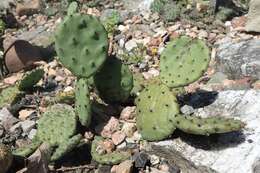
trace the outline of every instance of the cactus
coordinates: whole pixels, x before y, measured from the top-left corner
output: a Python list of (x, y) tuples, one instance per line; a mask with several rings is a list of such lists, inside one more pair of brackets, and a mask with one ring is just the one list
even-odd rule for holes
[(164, 139), (172, 134), (176, 128), (177, 128), (187, 133), (199, 135), (208, 135), (218, 133), (223, 133), (241, 130), (245, 125), (243, 122), (229, 118), (217, 117), (204, 118), (191, 116), (181, 115), (179, 113), (179, 107), (175, 96), (168, 87), (162, 84), (152, 84), (145, 88), (140, 94), (136, 101), (137, 109), (137, 127), (143, 138), (150, 141), (160, 140)]
[(81, 78), (80, 80), (79, 78), (76, 84), (75, 98), (75, 106), (77, 114), (79, 118), (79, 120), (82, 125), (87, 127), (90, 123), (91, 119), (91, 110), (90, 101), (90, 97), (87, 84), (87, 79)]
[(100, 71), (95, 74), (94, 79), (95, 85), (101, 98), (106, 102), (109, 103), (113, 103), (124, 102), (128, 98), (133, 87), (133, 78), (132, 74), (126, 65), (122, 64), (120, 60), (112, 57), (111, 57), (109, 58), (108, 58), (104, 65), (100, 70)]
[(175, 97), (168, 88), (167, 86), (160, 84), (151, 84), (142, 91), (136, 101), (137, 109), (137, 127), (139, 131), (144, 139), (153, 141), (154, 140), (160, 140), (165, 138), (171, 135), (176, 128), (171, 119), (175, 114), (179, 114), (179, 107), (177, 101)]
[(11, 153), (10, 149), (6, 146), (2, 144), (0, 144), (0, 173), (6, 173), (11, 165), (13, 160), (13, 155)]
[(0, 95), (0, 108), (1, 108), (8, 105), (12, 105), (19, 101), (21, 98), (23, 94), (21, 91), (20, 92), (18, 88), (15, 84), (14, 86), (10, 86), (1, 90)]
[(59, 59), (63, 65), (67, 68), (75, 75), (80, 78), (85, 77), (87, 78), (93, 75), (102, 65), (105, 61), (107, 56), (108, 46), (108, 42), (107, 33), (103, 25), (99, 22), (97, 18), (89, 15), (74, 14), (66, 18), (62, 24), (58, 28), (55, 38), (55, 48), (58, 55)]
[(170, 87), (175, 87), (184, 86), (189, 84), (197, 80), (203, 74), (207, 67), (210, 60), (209, 49), (206, 45), (202, 40), (194, 39), (184, 36), (183, 36), (169, 43), (161, 55), (160, 66), (161, 74), (160, 72), (160, 77), (163, 83)]
[(43, 142), (39, 140), (37, 136), (35, 136), (32, 141), (31, 144), (25, 147), (18, 148), (13, 151), (12, 153), (14, 156), (25, 157), (26, 157), (33, 153), (42, 143)]
[(92, 141), (91, 150), (92, 159), (101, 164), (113, 165), (121, 163), (123, 161), (128, 159), (131, 155), (129, 152), (121, 151), (114, 151), (110, 153), (100, 154), (97, 151), (98, 148), (103, 139), (102, 137), (96, 136), (93, 142)]
[(225, 133), (234, 131), (238, 131), (242, 129), (245, 125), (244, 123), (238, 120), (230, 119), (232, 118), (214, 117), (204, 118), (192, 116), (184, 115), (177, 115), (174, 119), (174, 123), (178, 129), (190, 134), (202, 135), (206, 135), (207, 136), (211, 134), (221, 133)]
[(43, 76), (44, 74), (44, 70), (42, 69), (35, 69), (33, 70), (28, 72), (24, 74), (23, 78), (18, 85), (19, 90), (23, 91), (30, 90), (34, 85), (38, 83)]
[(30, 147), (21, 148), (14, 151), (13, 154), (16, 155), (25, 157), (32, 153), (42, 142), (46, 142), (51, 148), (56, 148), (53, 152), (51, 157), (51, 161), (55, 161), (59, 159), (67, 153), (71, 151), (80, 142), (81, 138), (81, 134), (75, 135), (76, 131), (77, 121), (76, 115), (72, 107), (68, 105), (62, 104), (57, 104), (48, 108), (46, 112), (42, 116), (38, 122), (38, 130), (36, 135), (33, 140), (34, 141)]

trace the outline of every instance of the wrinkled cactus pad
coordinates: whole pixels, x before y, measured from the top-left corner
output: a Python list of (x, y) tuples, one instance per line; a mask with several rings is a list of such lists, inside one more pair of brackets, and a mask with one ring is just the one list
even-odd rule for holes
[(95, 74), (94, 79), (95, 85), (101, 98), (106, 102), (109, 103), (113, 103), (124, 102), (130, 95), (130, 93), (133, 87), (133, 76), (132, 74), (126, 65), (122, 64), (120, 60), (113, 57), (109, 57), (101, 69)]
[(51, 161), (55, 161), (59, 159), (67, 153), (74, 149), (80, 141), (82, 137), (80, 134), (76, 135), (77, 119), (76, 115), (72, 107), (68, 105), (62, 104), (57, 104), (47, 108), (47, 111), (43, 113), (41, 117), (38, 122), (38, 129), (33, 141), (32, 145), (24, 148), (20, 148), (13, 152), (16, 155), (26, 157), (30, 154), (35, 151), (40, 144), (44, 142), (48, 144), (52, 148), (54, 148), (54, 150), (51, 157)]
[(93, 159), (94, 160), (99, 163), (102, 164), (113, 165), (121, 163), (123, 161), (128, 159), (131, 155), (129, 152), (125, 151), (114, 151), (110, 153), (99, 154), (98, 151), (97, 151), (100, 144), (104, 139), (102, 137), (96, 136), (93, 142), (92, 141), (91, 150), (91, 155)]
[(173, 122), (175, 120), (173, 119), (175, 115), (179, 114), (179, 107), (176, 98), (169, 89), (168, 87), (162, 84), (151, 84), (144, 89), (140, 94), (136, 100), (137, 110), (137, 127), (143, 138), (150, 141), (159, 140), (166, 138), (172, 134), (176, 127)]
[(0, 144), (0, 173), (6, 173), (9, 168), (11, 165), (13, 160), (13, 156), (10, 149), (6, 146), (2, 144)]
[(42, 69), (35, 69), (33, 70), (25, 73), (22, 79), (18, 85), (18, 88), (23, 91), (32, 89), (32, 87), (40, 81), (44, 74), (44, 70)]
[(75, 113), (72, 107), (68, 105), (57, 104), (50, 107), (48, 107), (47, 111), (43, 113), (41, 117), (38, 122), (38, 128), (37, 135), (40, 141), (48, 141), (49, 144), (58, 144), (64, 142), (64, 140), (68, 139), (73, 135), (75, 134), (76, 130), (76, 121), (77, 121)]
[(91, 110), (90, 97), (88, 89), (88, 86), (87, 79), (81, 78), (77, 81), (76, 85), (75, 96), (75, 109), (77, 114), (79, 118), (79, 120), (82, 125), (87, 127), (90, 124), (91, 120)]
[(166, 47), (162, 53), (160, 57), (160, 71), (161, 69), (160, 77), (163, 83), (170, 87), (178, 87), (187, 85), (199, 79), (203, 74), (207, 68), (210, 60), (210, 51), (206, 44), (202, 40), (194, 39), (184, 36), (181, 37), (176, 39), (168, 43)]
[(72, 73), (78, 77), (89, 77), (95, 73), (101, 66), (105, 61), (107, 56), (108, 48), (108, 43), (107, 32), (103, 26), (96, 17), (90, 15), (76, 14), (78, 13), (68, 16), (64, 21), (58, 28), (55, 37), (55, 48), (59, 59), (64, 66), (69, 69)]

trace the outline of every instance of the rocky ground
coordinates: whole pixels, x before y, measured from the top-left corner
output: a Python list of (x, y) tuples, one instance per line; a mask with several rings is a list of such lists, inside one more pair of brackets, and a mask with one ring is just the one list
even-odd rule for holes
[[(90, 128), (81, 130), (86, 145), (77, 148), (60, 161), (54, 164), (48, 164), (45, 158), (44, 145), (28, 158), (14, 158), (8, 173), (16, 173), (79, 172), (104, 172), (127, 173), (135, 172), (168, 173), (189, 172), (208, 173), (212, 172), (225, 173), (260, 173), (260, 130), (259, 126), (260, 120), (260, 27), (260, 0), (251, 0), (248, 8), (244, 1), (235, 0), (231, 5), (222, 4), (215, 1), (197, 1), (184, 7), (191, 10), (184, 14), (168, 14), (167, 10), (161, 11), (155, 10), (153, 0), (79, 0), (80, 12), (84, 14), (89, 14), (99, 17), (105, 26), (109, 34), (109, 54), (116, 56), (129, 66), (132, 72), (141, 74), (147, 80), (157, 77), (160, 73), (159, 67), (160, 55), (169, 40), (173, 40), (182, 35), (205, 40), (211, 49), (211, 60), (208, 68), (204, 75), (197, 81), (185, 87), (186, 94), (180, 97), (181, 113), (205, 117), (214, 116), (235, 117), (248, 124), (241, 132), (213, 135), (207, 137), (186, 134), (177, 130), (169, 139), (157, 142), (146, 142), (137, 130), (136, 123), (136, 107), (131, 101), (123, 105), (107, 105), (101, 111), (97, 111)], [(44, 78), (38, 82), (37, 86), (24, 96), (18, 104), (1, 108), (0, 113), (0, 142), (13, 149), (28, 145), (36, 134), (38, 119), (51, 103), (53, 98), (62, 91), (68, 92), (73, 90), (75, 83), (75, 77), (56, 60), (57, 56), (54, 47), (54, 33), (57, 26), (61, 23), (67, 12), (68, 0), (26, 0), (22, 1), (10, 0), (0, 1), (1, 17), (4, 23), (1, 40), (1, 56), (6, 55), (9, 46), (16, 40), (27, 40), (32, 46), (22, 48), (20, 52), (27, 52), (28, 57), (37, 58), (36, 66), (44, 68)], [(89, 145), (96, 134), (107, 139), (102, 146), (105, 151), (125, 148), (131, 150), (132, 158), (116, 165), (101, 165), (92, 160), (89, 151)], [(3, 76), (0, 82), (0, 89), (13, 85), (21, 79), (27, 69), (14, 73), (10, 73)], [(220, 7), (231, 9), (228, 13), (222, 12)], [(0, 173), (3, 169), (0, 161)], [(93, 93), (93, 98), (97, 97)]]

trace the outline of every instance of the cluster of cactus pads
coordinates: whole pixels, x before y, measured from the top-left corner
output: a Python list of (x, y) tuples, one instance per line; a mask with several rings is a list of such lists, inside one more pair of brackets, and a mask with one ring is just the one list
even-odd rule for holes
[[(61, 93), (56, 101), (59, 102), (67, 102), (75, 101), (75, 108), (62, 104), (57, 104), (48, 108), (39, 120), (37, 132), (30, 147), (17, 149), (13, 154), (21, 156), (27, 156), (33, 152), (38, 146), (44, 142), (48, 144), (52, 150), (51, 160), (56, 161), (76, 147), (80, 143), (82, 136), (76, 132), (78, 119), (84, 127), (90, 126), (93, 106), (90, 96), (90, 87), (94, 87), (104, 102), (114, 104), (125, 102), (131, 94), (136, 95), (139, 91), (140, 93), (136, 100), (137, 110), (137, 127), (144, 139), (152, 141), (165, 139), (173, 133), (177, 128), (191, 134), (208, 135), (215, 133), (222, 133), (240, 130), (245, 124), (238, 120), (230, 119), (225, 119), (218, 117), (204, 118), (182, 115), (180, 113), (179, 106), (176, 95), (186, 92), (183, 87), (199, 79), (206, 69), (210, 60), (210, 50), (202, 40), (194, 39), (187, 37), (181, 37), (169, 43), (166, 48), (162, 53), (160, 63), (160, 77), (148, 82), (142, 82), (141, 76), (136, 76), (134, 81), (132, 74), (128, 68), (119, 60), (114, 57), (108, 57), (108, 39), (106, 30), (96, 17), (77, 13), (77, 4), (72, 4), (68, 13), (64, 20), (58, 28), (55, 37), (55, 48), (60, 62), (74, 74), (77, 78), (75, 90), (68, 93)], [(96, 137), (92, 143), (91, 152), (93, 159), (102, 164), (117, 164), (131, 156), (128, 152), (116, 151), (109, 153), (102, 154), (97, 152), (99, 144), (104, 139), (100, 137)], [(31, 73), (31, 76), (26, 76), (24, 79), (14, 91), (26, 90), (40, 79), (43, 74), (39, 69)]]
[(183, 87), (197, 80), (203, 74), (207, 67), (210, 60), (209, 49), (203, 41), (183, 36), (183, 37), (178, 38), (168, 44), (165, 50), (161, 53), (160, 68), (161, 71), (160, 76), (161, 81), (153, 82), (142, 90), (139, 96), (136, 100), (137, 110), (137, 127), (144, 139), (152, 141), (161, 140), (166, 138), (172, 134), (176, 128), (191, 134), (204, 135), (208, 135), (216, 133), (223, 133), (241, 130), (245, 125), (244, 123), (238, 120), (230, 119), (219, 117), (202, 118), (193, 116), (181, 115), (176, 97), (176, 95), (183, 92)]
[(60, 62), (74, 74), (77, 78), (75, 96), (75, 104), (76, 112), (82, 125), (87, 127), (90, 123), (91, 117), (90, 98), (88, 88), (94, 85), (98, 91), (101, 98), (108, 103), (118, 103), (126, 100), (129, 96), (133, 86), (133, 82), (132, 75), (127, 66), (123, 65), (120, 61), (113, 57), (108, 57), (108, 38), (107, 33), (104, 27), (96, 17), (89, 15), (85, 15), (75, 12), (73, 4), (71, 12), (69, 12), (63, 23), (58, 27), (55, 38), (55, 48)]
[(67, 153), (74, 149), (80, 142), (82, 138), (81, 134), (76, 134), (77, 122), (77, 118), (74, 110), (71, 106), (63, 104), (58, 104), (48, 107), (47, 111), (43, 113), (41, 117), (38, 122), (38, 129), (37, 133), (33, 139), (31, 146), (24, 148), (19, 148), (12, 153), (17, 156), (21, 156), (25, 157), (29, 155), (37, 149), (40, 144), (45, 143), (49, 145), (53, 150), (51, 157), (51, 161), (55, 161), (59, 159)]

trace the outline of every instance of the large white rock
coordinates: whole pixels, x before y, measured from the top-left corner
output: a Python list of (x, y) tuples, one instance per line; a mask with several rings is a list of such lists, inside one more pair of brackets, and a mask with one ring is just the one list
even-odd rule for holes
[[(233, 133), (218, 135), (211, 137), (193, 137), (188, 136), (155, 143), (156, 146), (163, 146), (164, 149), (170, 148), (182, 154), (187, 160), (192, 162), (197, 166), (205, 166), (214, 170), (220, 173), (254, 173), (258, 172), (253, 170), (257, 168), (260, 157), (260, 90), (250, 90), (246, 91), (223, 91), (219, 93), (217, 99), (210, 105), (196, 110), (196, 115), (207, 116), (221, 115), (228, 116), (237, 117), (246, 123), (247, 123), (246, 129), (243, 130), (242, 133)], [(185, 172), (190, 172), (186, 170)]]
[(247, 17), (246, 30), (246, 31), (253, 32), (260, 32), (260, 0), (251, 0), (250, 3), (249, 8), (249, 12)]

